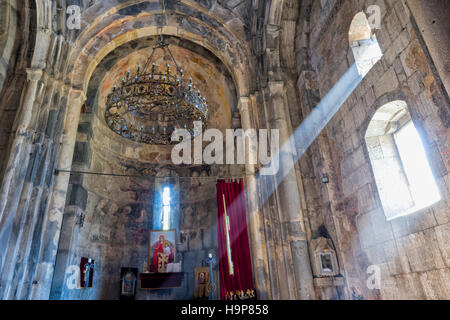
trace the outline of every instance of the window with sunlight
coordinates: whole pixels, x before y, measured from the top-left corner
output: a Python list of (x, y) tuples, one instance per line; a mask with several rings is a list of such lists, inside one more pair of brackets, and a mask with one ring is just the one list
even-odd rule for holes
[(379, 108), (373, 117), (367, 129), (365, 138), (368, 151), (379, 194), (386, 217), (392, 219), (412, 213), (436, 203), (441, 197), (423, 146), (422, 141), (411, 119), (406, 103), (402, 101), (393, 101)]
[(353, 17), (349, 32), (349, 42), (355, 61), (359, 73), (364, 77), (381, 58), (383, 55), (380, 47), (375, 35), (372, 31), (368, 20), (364, 12), (360, 12)]
[(441, 199), (437, 185), (428, 162), (422, 142), (416, 129), (412, 121), (410, 121), (396, 132), (394, 136), (400, 157), (409, 185), (411, 193), (415, 206), (405, 213), (406, 214), (425, 208), (435, 203)]
[(163, 213), (162, 217), (163, 219), (162, 224), (163, 230), (169, 230), (170, 228), (170, 222), (171, 204), (170, 206), (171, 200), (171, 192), (170, 187), (166, 186), (163, 190), (162, 199), (162, 205), (163, 203), (162, 209)]

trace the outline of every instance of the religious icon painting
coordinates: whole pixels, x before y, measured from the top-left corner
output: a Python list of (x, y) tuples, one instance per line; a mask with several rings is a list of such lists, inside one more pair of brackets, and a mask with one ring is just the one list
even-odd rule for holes
[(209, 267), (197, 267), (194, 272), (195, 276), (195, 282), (194, 297), (197, 298), (201, 298), (208, 297), (209, 295), (208, 291), (208, 287), (210, 280), (210, 272)]
[(135, 298), (136, 292), (136, 288), (138, 269), (136, 268), (121, 268), (121, 284), (120, 289), (121, 287), (120, 298), (122, 300), (134, 300)]
[(176, 248), (176, 230), (152, 230), (150, 232), (149, 255), (149, 260), (148, 264), (150, 269), (150, 272), (155, 273), (167, 273), (167, 264), (175, 262)]
[(333, 257), (331, 252), (324, 252), (319, 254), (320, 258), (320, 264), (321, 272), (324, 273), (333, 273), (334, 271), (333, 261)]
[(94, 260), (89, 258), (82, 257), (80, 263), (80, 287), (83, 288), (91, 288), (93, 284), (94, 268)]

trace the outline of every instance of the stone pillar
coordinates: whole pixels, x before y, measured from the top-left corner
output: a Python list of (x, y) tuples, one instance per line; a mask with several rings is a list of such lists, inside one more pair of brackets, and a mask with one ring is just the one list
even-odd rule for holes
[(16, 208), (14, 221), (9, 239), (9, 245), (5, 253), (8, 264), (3, 266), (2, 272), (0, 276), (5, 286), (4, 299), (15, 299), (18, 292), (18, 286), (22, 285), (22, 274), (25, 264), (27, 250), (32, 244), (32, 238), (34, 231), (37, 212), (33, 207), (33, 202), (39, 198), (39, 192), (42, 188), (39, 177), (45, 175), (47, 158), (52, 145), (51, 139), (45, 139), (48, 117), (48, 111), (55, 89), (55, 81), (48, 81), (45, 94), (41, 94), (34, 104), (33, 121), (34, 136), (30, 153), (30, 158), (28, 162), (23, 161), (21, 167), (27, 171), (22, 188), (19, 204)]
[[(252, 263), (256, 290), (259, 299), (270, 299), (270, 289), (268, 265), (267, 245), (265, 236), (264, 219), (258, 204), (258, 193), (257, 182), (255, 174), (255, 166), (250, 164), (248, 160), (258, 152), (257, 147), (255, 151), (251, 146), (246, 149), (246, 172), (247, 176), (246, 183), (248, 209), (247, 216), (250, 243), (252, 258)], [(251, 99), (247, 97), (241, 97), (239, 105), (243, 130), (253, 129), (251, 122), (250, 112), (251, 108)]]
[(279, 130), (280, 140), (280, 169), (276, 177), (276, 181), (278, 185), (277, 194), (279, 201), (280, 222), (282, 227), (283, 246), (285, 253), (287, 267), (292, 265), (295, 286), (295, 290), (293, 293), (293, 286), (289, 288), (289, 299), (314, 299), (314, 289), (306, 235), (297, 179), (294, 165), (295, 153), (295, 145), (292, 132), (289, 131), (288, 115), (286, 111), (284, 84), (283, 82), (269, 82), (270, 106), (272, 116), (269, 120), (271, 128)]
[[(24, 94), (21, 105), (18, 111), (14, 127), (14, 136), (10, 149), (8, 162), (7, 162), (1, 188), (0, 199), (0, 268), (2, 275), (7, 273), (14, 268), (14, 261), (6, 257), (9, 247), (16, 245), (15, 240), (11, 240), (11, 235), (17, 236), (13, 231), (13, 227), (17, 222), (16, 215), (21, 196), (30, 157), (30, 151), (32, 147), (34, 136), (34, 132), (32, 128), (32, 119), (34, 102), (36, 97), (38, 83), (42, 75), (42, 69), (27, 69), (27, 85)], [(0, 297), (9, 290), (6, 277), (0, 277)]]
[[(29, 129), (32, 117), (33, 106), (36, 95), (38, 83), (42, 76), (42, 69), (27, 69), (27, 86), (21, 107), (17, 112), (17, 117), (12, 131), (16, 133), (9, 153), (10, 157), (6, 166), (5, 173), (2, 183), (2, 187), (0, 197), (0, 222), (5, 214), (4, 210), (6, 205), (12, 180), (15, 174), (14, 168), (19, 164), (23, 163), (24, 159), (19, 157), (20, 153), (24, 146), (24, 142), (30, 134), (30, 130)], [(13, 185), (15, 189), (18, 186)], [(1, 227), (1, 221), (0, 223), (0, 229)]]
[[(37, 264), (31, 292), (30, 299), (49, 299), (53, 275), (64, 211), (68, 186), (71, 173), (59, 172), (55, 179), (53, 189), (49, 201), (49, 205), (44, 218), (44, 224), (41, 237), (38, 263)], [(58, 162), (57, 169), (71, 170), (78, 125), (80, 117), (81, 107), (86, 99), (84, 92), (72, 89), (69, 93), (68, 107), (64, 130)]]
[(54, 97), (58, 93), (64, 97), (68, 94), (63, 83), (53, 80), (49, 81), (46, 97), (40, 109), (40, 119), (37, 128), (40, 137), (36, 144), (36, 149), (40, 153), (35, 155), (35, 163), (33, 167), (34, 174), (28, 181), (32, 190), (27, 199), (21, 203), (23, 210), (26, 214), (26, 218), (20, 229), (21, 237), (18, 249), (18, 260), (21, 262), (15, 267), (14, 276), (12, 280), (13, 289), (9, 294), (8, 299), (16, 299), (20, 300), (28, 298), (28, 290), (30, 287), (31, 279), (29, 271), (34, 264), (34, 260), (37, 251), (33, 243), (37, 240), (36, 235), (40, 232), (42, 225), (42, 217), (41, 212), (44, 212), (47, 204), (49, 186), (53, 180), (53, 169), (59, 148), (61, 130), (56, 128), (61, 128), (64, 121), (65, 109), (65, 103), (59, 103), (66, 100), (60, 97), (55, 103)]

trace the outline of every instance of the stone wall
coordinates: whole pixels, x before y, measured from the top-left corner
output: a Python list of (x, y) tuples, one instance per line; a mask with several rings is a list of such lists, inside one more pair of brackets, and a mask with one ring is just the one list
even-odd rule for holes
[[(371, 70), (301, 160), (310, 223), (312, 234), (318, 234), (321, 228), (325, 227), (339, 250), (339, 260), (346, 281), (345, 290), (346, 298), (387, 299), (446, 299), (450, 298), (449, 221), (450, 160), (448, 154), (449, 132), (449, 108), (448, 93), (444, 91), (438, 74), (433, 71), (433, 62), (427, 53), (421, 34), (404, 1), (330, 1), (314, 1), (303, 10), (305, 20), (298, 24), (297, 35), (298, 83), (299, 94), (305, 96), (302, 100), (302, 110), (305, 116), (329, 90), (354, 62), (348, 41), (348, 31), (354, 15), (372, 4), (379, 5), (382, 10), (381, 29), (374, 31), (383, 52), (383, 58)], [(382, 208), (369, 158), (368, 149), (364, 139), (367, 127), (376, 110), (383, 105), (394, 100), (406, 101), (414, 123), (421, 135), (431, 166), (443, 199), (433, 206), (407, 216), (387, 221)], [(381, 290), (369, 290), (366, 283), (370, 275), (365, 272), (371, 264), (381, 268)], [(324, 184), (320, 181), (324, 172), (330, 177), (330, 183)], [(305, 50), (310, 55), (310, 59), (303, 59)]]
[[(136, 267), (141, 273), (144, 262), (148, 262), (149, 242), (149, 233), (152, 229), (154, 208), (154, 178), (103, 178), (98, 176), (93, 178), (85, 177), (83, 186), (72, 183), (65, 213), (62, 236), (58, 253), (54, 285), (52, 289), (52, 299), (105, 299), (114, 300), (119, 298), (120, 288), (120, 267)], [(217, 241), (215, 183), (208, 182), (193, 188), (190, 181), (181, 183), (180, 206), (180, 227), (177, 233), (176, 260), (182, 264), (182, 271), (185, 275), (182, 287), (177, 289), (157, 290), (143, 290), (137, 287), (135, 299), (192, 299), (194, 291), (194, 268), (203, 265), (208, 253), (212, 252), (217, 256)], [(95, 274), (93, 287), (88, 289), (69, 289), (66, 284), (72, 274), (67, 267), (74, 265), (79, 265), (81, 257), (92, 258), (95, 262)], [(115, 186), (106, 190), (100, 191), (98, 186), (104, 184)], [(60, 266), (65, 258), (65, 270)], [(199, 192), (203, 197), (195, 196)], [(126, 194), (116, 197), (111, 195)]]
[[(15, 33), (13, 19), (0, 21), (0, 52), (2, 56), (0, 63), (0, 161), (2, 165), (0, 197), (0, 297), (6, 299), (72, 298), (77, 299), (116, 298), (120, 265), (140, 267), (146, 255), (148, 234), (143, 230), (150, 228), (154, 178), (161, 170), (175, 170), (180, 177), (193, 177), (206, 170), (211, 176), (247, 173), (246, 192), (253, 272), (258, 298), (307, 299), (449, 298), (449, 163), (448, 142), (449, 112), (447, 54), (431, 34), (446, 34), (445, 24), (428, 21), (436, 9), (412, 0), (230, 0), (166, 1), (166, 9), (157, 1), (138, 3), (130, 0), (78, 1), (82, 9), (81, 30), (68, 30), (65, 17), (66, 1), (22, 0), (17, 12), (22, 33)], [(347, 37), (353, 16), (374, 3), (382, 9), (381, 29), (374, 31), (384, 54), (298, 163), (295, 157), (305, 151), (288, 148), (281, 158), (283, 169), (280, 175), (260, 179), (257, 166), (175, 168), (169, 164), (169, 149), (156, 146), (143, 146), (124, 140), (104, 125), (102, 100), (117, 77), (145, 56), (158, 34), (165, 34), (177, 48), (177, 56), (200, 83), (202, 93), (213, 97), (211, 106), (214, 126), (221, 129), (233, 127), (280, 129), (281, 143), (285, 141), (355, 61)], [(421, 133), (443, 199), (430, 208), (402, 218), (386, 221), (376, 187), (364, 138), (368, 124), (378, 107), (394, 100), (405, 100), (415, 124)], [(186, 272), (191, 273), (211, 249), (215, 251), (215, 179), (194, 179), (194, 185), (181, 179), (179, 252)], [(332, 238), (346, 285), (333, 290), (314, 289), (308, 245), (317, 237)], [(89, 255), (99, 264), (93, 290), (66, 291), (67, 266), (78, 263), (80, 257)], [(159, 293), (139, 292), (138, 298), (191, 298), (193, 276), (188, 274), (183, 288)], [(382, 271), (382, 290), (369, 290), (366, 285), (369, 265), (378, 265)], [(119, 173), (121, 177), (69, 173), (55, 169)], [(0, 1), (1, 8), (14, 8), (15, 0)], [(327, 174), (330, 183), (321, 183), (323, 174)]]

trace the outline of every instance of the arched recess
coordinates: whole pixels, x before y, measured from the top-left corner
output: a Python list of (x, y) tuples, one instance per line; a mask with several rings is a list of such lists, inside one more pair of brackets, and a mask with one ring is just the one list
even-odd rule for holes
[(378, 108), (370, 121), (365, 134), (365, 140), (376, 184), (385, 215), (388, 220), (409, 214), (430, 206), (441, 199), (440, 193), (431, 169), (428, 160), (421, 138), (413, 122), (406, 102), (402, 100), (395, 100), (387, 103)]
[[(89, 19), (82, 19), (88, 27), (75, 38), (65, 72), (67, 82), (71, 84), (72, 89), (69, 94), (69, 107), (65, 125), (65, 134), (59, 159), (59, 168), (66, 169), (71, 167), (81, 107), (85, 99), (89, 82), (92, 75), (98, 64), (111, 52), (120, 45), (131, 41), (159, 35), (175, 36), (195, 43), (211, 51), (228, 69), (233, 78), (237, 92), (238, 104), (242, 118), (251, 119), (252, 106), (248, 104), (250, 95), (255, 85), (253, 81), (254, 69), (251, 59), (251, 52), (245, 40), (247, 36), (242, 22), (233, 14), (229, 14), (226, 10), (214, 8), (209, 11), (194, 2), (182, 0), (171, 4), (182, 5), (188, 9), (188, 14), (183, 15), (180, 9), (167, 11), (167, 22), (159, 6), (161, 1), (137, 1), (121, 3), (107, 12), (97, 12), (99, 18), (88, 24)], [(53, 192), (50, 207), (52, 221), (57, 221), (60, 229), (67, 187), (69, 180), (69, 174), (60, 172), (55, 181), (55, 192)], [(128, 15), (123, 13), (134, 13), (129, 7), (141, 5), (149, 10), (137, 15)], [(264, 253), (257, 253), (258, 258), (252, 260), (257, 263), (264, 257)], [(244, 129), (250, 128), (251, 121), (243, 121)], [(253, 231), (260, 232), (261, 226), (255, 224)], [(249, 194), (256, 194), (256, 189), (249, 188)], [(258, 283), (266, 280), (260, 277), (256, 280), (258, 288)], [(257, 246), (254, 251), (262, 250), (264, 246)], [(95, 11), (96, 3), (89, 10)], [(253, 266), (256, 274), (258, 267)], [(58, 238), (59, 230), (54, 238)], [(251, 206), (256, 203), (252, 201)]]
[(354, 17), (349, 29), (349, 43), (352, 50), (355, 62), (359, 72), (364, 77), (370, 70), (382, 57), (382, 52), (375, 35), (372, 30), (366, 15), (364, 12), (359, 12)]
[[(155, 179), (154, 215), (153, 220), (153, 230), (167, 230), (174, 229), (178, 231), (180, 222), (179, 220), (180, 194), (180, 183), (178, 175), (175, 171), (165, 169), (158, 173)], [(165, 207), (166, 203), (164, 197), (167, 189), (169, 192), (169, 212), (166, 212)], [(179, 231), (177, 237), (179, 238)]]
[[(249, 92), (252, 67), (249, 57), (250, 53), (248, 46), (241, 40), (245, 38), (242, 22), (236, 20), (235, 14), (229, 13), (221, 17), (213, 11), (209, 11), (202, 7), (186, 1), (181, 1), (173, 10), (161, 11), (159, 6), (155, 6), (154, 1), (140, 1), (137, 3), (124, 3), (98, 16), (79, 36), (75, 41), (74, 49), (69, 55), (67, 75), (73, 87), (82, 89), (86, 89), (88, 81), (97, 64), (109, 53), (122, 44), (133, 40), (160, 35), (176, 36), (193, 42), (204, 47), (215, 54), (229, 70), (239, 90), (238, 96), (247, 96)], [(136, 15), (135, 10), (149, 10), (142, 14)], [(231, 30), (229, 25), (233, 21), (234, 26)], [(143, 5), (136, 9), (139, 4)]]

